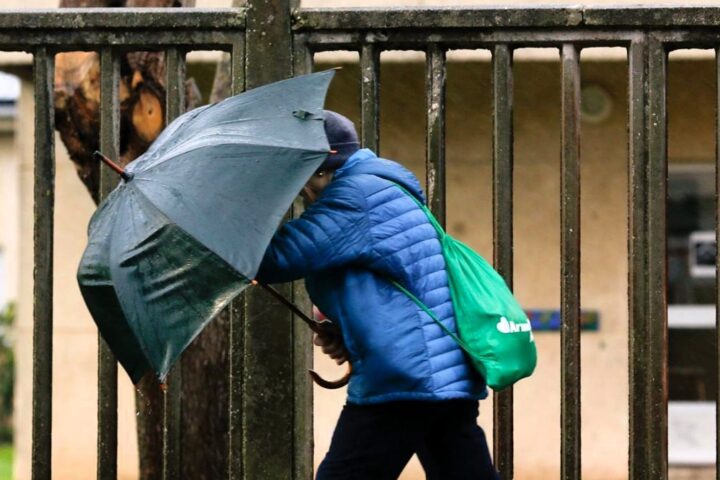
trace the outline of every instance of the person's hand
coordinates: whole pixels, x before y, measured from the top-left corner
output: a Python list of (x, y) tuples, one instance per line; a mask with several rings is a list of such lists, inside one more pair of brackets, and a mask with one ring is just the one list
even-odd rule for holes
[(313, 343), (318, 346), (320, 346), (323, 352), (331, 357), (339, 366), (348, 360), (348, 354), (343, 342), (341, 334), (335, 333), (327, 332), (325, 333), (314, 334)]

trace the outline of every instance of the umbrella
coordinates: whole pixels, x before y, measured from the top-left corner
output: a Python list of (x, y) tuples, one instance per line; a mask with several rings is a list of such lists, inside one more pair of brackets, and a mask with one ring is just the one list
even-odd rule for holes
[(326, 93), (335, 71), (330, 70), (273, 83), (185, 113), (170, 124), (144, 154), (124, 169), (105, 159), (124, 178), (93, 214), (89, 227), (89, 238), (77, 275), (82, 295), (105, 341), (135, 384), (151, 368), (162, 382), (175, 361), (208, 322), (253, 281), (265, 251), (279, 223), (303, 185), (328, 155), (329, 147), (324, 131), (322, 110)]

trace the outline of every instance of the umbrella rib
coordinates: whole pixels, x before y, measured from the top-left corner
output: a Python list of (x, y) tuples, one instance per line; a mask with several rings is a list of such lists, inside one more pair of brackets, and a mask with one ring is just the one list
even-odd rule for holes
[[(214, 126), (230, 124), (231, 123), (241, 123), (250, 121), (265, 120), (270, 120), (277, 119), (281, 120), (286, 118), (286, 113), (288, 112), (283, 112), (283, 115), (270, 116), (266, 117), (248, 117), (237, 119), (227, 120), (219, 122), (213, 123)], [(319, 119), (313, 119), (316, 120), (321, 120)]]
[[(184, 155), (207, 147), (205, 144), (185, 151), (175, 156), (167, 156), (163, 155), (164, 158), (143, 170), (136, 170), (134, 169), (131, 171), (137, 175), (141, 175), (154, 169), (170, 160), (175, 160), (180, 155)], [(236, 144), (239, 145), (250, 145), (265, 148), (280, 148), (286, 150), (300, 151), (308, 153), (325, 154), (329, 154), (330, 150), (316, 150), (298, 147), (279, 145), (256, 143), (254, 144)], [(226, 143), (222, 144), (213, 145), (213, 146), (224, 145), (232, 145), (232, 143)], [(137, 163), (139, 169), (142, 165), (142, 163)]]
[[(177, 187), (173, 184), (164, 182), (159, 179), (155, 178), (144, 178), (140, 177), (135, 179), (136, 180), (153, 183), (167, 188), (172, 190), (177, 191)], [(202, 184), (187, 182), (182, 185), (185, 187), (208, 188), (206, 184)], [(225, 200), (230, 201), (236, 200), (234, 199), (236, 198), (226, 194), (219, 194), (215, 193), (215, 195)]]

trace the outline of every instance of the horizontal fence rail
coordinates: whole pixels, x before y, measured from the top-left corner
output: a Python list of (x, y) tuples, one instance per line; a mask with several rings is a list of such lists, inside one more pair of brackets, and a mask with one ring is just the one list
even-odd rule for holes
[(496, 29), (515, 28), (569, 28), (585, 27), (610, 28), (627, 27), (640, 28), (715, 27), (720, 21), (720, 10), (715, 7), (677, 7), (643, 6), (621, 7), (534, 6), (530, 5), (514, 8), (481, 7), (469, 8), (455, 7), (433, 8), (361, 8), (340, 9), (314, 8), (302, 9), (295, 13), (294, 29), (317, 31), (323, 30), (418, 29), (427, 31), (456, 28), (492, 28)]
[(58, 50), (74, 50), (94, 48), (110, 45), (127, 50), (137, 50), (141, 47), (153, 49), (164, 46), (191, 46), (197, 49), (225, 48), (233, 43), (233, 37), (243, 33), (246, 19), (245, 9), (195, 9), (191, 8), (161, 9), (144, 8), (134, 9), (93, 8), (89, 9), (62, 9), (37, 11), (29, 10), (0, 10), (0, 49), (5, 50), (30, 50), (34, 47), (53, 47)]
[[(513, 283), (513, 95), (513, 50), (525, 47), (556, 47), (561, 63), (561, 192), (558, 207), (561, 213), (562, 329), (561, 475), (564, 480), (581, 477), (580, 342), (580, 116), (581, 50), (590, 47), (622, 47), (628, 51), (628, 110), (629, 416), (629, 475), (631, 479), (667, 479), (667, 330), (665, 200), (667, 184), (667, 55), (671, 50), (688, 47), (717, 49), (720, 44), (720, 7), (595, 7), (298, 9), (290, 12), (290, 1), (271, 0), (270, 7), (221, 9), (69, 9), (34, 11), (0, 11), (0, 50), (32, 52), (35, 78), (35, 247), (32, 478), (46, 479), (51, 477), (53, 213), (54, 209), (53, 78), (55, 52), (96, 49), (101, 57), (101, 148), (112, 157), (119, 149), (118, 100), (119, 54), (127, 50), (150, 49), (167, 51), (167, 119), (175, 118), (183, 112), (184, 54), (191, 49), (230, 51), (232, 92), (312, 70), (314, 52), (352, 50), (360, 54), (360, 133), (363, 145), (377, 151), (380, 147), (380, 54), (393, 48), (425, 51), (426, 149), (426, 188), (431, 208), (443, 222), (446, 209), (445, 123), (447, 52), (453, 49), (488, 49), (492, 54), (492, 182), (494, 264), (511, 287)], [(274, 307), (250, 294), (247, 299), (234, 302), (231, 310), (229, 477), (241, 479), (265, 472), (269, 478), (307, 478), (312, 466), (311, 390), (306, 378), (292, 372), (280, 361), (264, 365), (257, 359), (273, 344), (300, 370), (311, 361), (308, 337), (292, 330), (273, 337), (245, 319)], [(117, 366), (101, 340), (99, 351), (98, 478), (117, 478)], [(504, 479), (514, 476), (513, 392), (511, 388), (494, 397), (494, 459)], [(182, 404), (180, 396), (181, 373), (178, 368), (171, 376), (165, 411), (164, 479), (179, 476)], [(273, 394), (294, 406), (275, 418), (272, 429), (283, 423), (287, 429), (266, 431), (264, 420), (273, 410), (258, 393), (278, 371), (290, 380)], [(295, 449), (283, 462), (268, 466), (264, 452), (253, 453), (247, 436), (257, 435), (265, 451), (276, 448), (278, 437)], [(274, 8), (285, 16), (265, 36), (264, 21)], [(103, 168), (101, 188), (102, 197), (112, 190), (115, 178)], [(303, 302), (303, 292), (295, 286), (284, 292)], [(267, 64), (268, 55), (279, 63)]]

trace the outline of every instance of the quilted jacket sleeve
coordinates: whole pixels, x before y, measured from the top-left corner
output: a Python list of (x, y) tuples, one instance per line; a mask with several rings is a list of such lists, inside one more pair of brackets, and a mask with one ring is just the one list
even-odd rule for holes
[(313, 204), (297, 219), (284, 224), (274, 236), (266, 252), (256, 278), (261, 283), (276, 283), (293, 281), (324, 270), (359, 262), (370, 251), (366, 203), (362, 192), (350, 181), (340, 178), (329, 185), (318, 200)]

